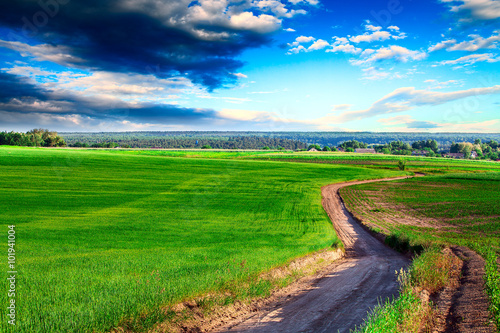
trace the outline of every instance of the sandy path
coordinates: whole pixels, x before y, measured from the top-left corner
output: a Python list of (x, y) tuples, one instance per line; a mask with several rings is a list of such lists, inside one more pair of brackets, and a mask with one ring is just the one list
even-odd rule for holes
[(253, 315), (242, 322), (217, 330), (217, 332), (260, 332), (264, 333), (279, 332), (318, 332), (346, 332), (361, 324), (369, 311), (383, 299), (397, 295), (398, 287), (395, 272), (408, 265), (409, 261), (405, 257), (385, 246), (371, 235), (354, 220), (341, 201), (338, 191), (341, 187), (377, 181), (403, 179), (407, 177), (399, 177), (388, 179), (352, 182), (329, 185), (322, 188), (323, 199), (322, 203), (346, 249), (346, 257), (334, 265), (329, 273), (309, 286), (305, 287), (297, 293), (289, 297), (288, 301), (258, 311)]

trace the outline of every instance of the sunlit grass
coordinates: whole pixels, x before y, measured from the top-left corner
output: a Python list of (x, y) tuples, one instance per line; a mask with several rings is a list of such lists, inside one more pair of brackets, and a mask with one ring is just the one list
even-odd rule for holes
[[(173, 316), (165, 307), (198, 295), (221, 293), (228, 296), (223, 302), (267, 295), (274, 284), (258, 279), (260, 273), (285, 263), (293, 258), (339, 244), (332, 226), (321, 205), (321, 185), (350, 180), (396, 176), (402, 173), (343, 166), (220, 159), (178, 158), (100, 151), (0, 148), (0, 206), (5, 235), (9, 224), (15, 224), (17, 232), (18, 306), (18, 324), (14, 332), (63, 332), (106, 331), (118, 326), (142, 329)], [(0, 293), (0, 301), (5, 305), (7, 293)], [(2, 325), (6, 322), (5, 311), (0, 314)]]

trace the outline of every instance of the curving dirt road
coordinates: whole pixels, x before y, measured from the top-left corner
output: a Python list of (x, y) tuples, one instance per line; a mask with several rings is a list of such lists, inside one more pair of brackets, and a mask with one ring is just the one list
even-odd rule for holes
[(339, 189), (346, 186), (371, 182), (403, 179), (407, 177), (394, 178), (344, 183), (329, 185), (322, 188), (323, 205), (345, 247), (346, 257), (333, 265), (330, 272), (323, 277), (294, 295), (289, 297), (287, 301), (258, 311), (253, 315), (242, 322), (217, 330), (217, 332), (255, 332), (264, 333), (285, 332), (289, 333), (296, 332), (347, 332), (361, 324), (366, 317), (368, 312), (382, 300), (397, 295), (398, 291), (398, 286), (395, 272), (408, 265), (410, 261), (400, 254), (387, 247), (371, 235), (356, 222), (344, 206), (338, 193)]

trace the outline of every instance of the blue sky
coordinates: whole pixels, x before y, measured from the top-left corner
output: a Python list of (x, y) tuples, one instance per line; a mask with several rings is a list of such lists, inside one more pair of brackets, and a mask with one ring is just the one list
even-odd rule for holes
[(500, 132), (500, 0), (380, 0), (364, 1), (277, 0), (201, 1), (114, 0), (19, 0), (0, 4), (0, 130), (27, 130), (36, 127), (65, 131), (192, 130), (325, 131)]

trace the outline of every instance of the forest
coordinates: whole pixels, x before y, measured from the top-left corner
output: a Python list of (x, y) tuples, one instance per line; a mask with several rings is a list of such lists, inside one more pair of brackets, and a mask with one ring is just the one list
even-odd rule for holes
[(499, 148), (500, 133), (376, 133), (362, 132), (199, 132), (195, 131), (173, 132), (112, 132), (90, 133), (59, 133), (43, 129), (34, 129), (24, 133), (12, 132), (0, 132), (0, 145), (52, 147), (105, 148), (126, 148), (235, 149), (304, 150), (312, 148), (325, 151), (336, 151), (340, 149), (346, 152), (353, 152), (359, 148), (373, 148), (378, 153), (397, 155), (413, 155), (416, 151), (419, 155), (431, 157), (440, 156), (446, 153), (463, 153), (465, 158), (475, 158), (496, 160), (500, 158)]
[[(399, 141), (410, 144), (417, 141), (435, 140), (439, 145), (441, 149), (449, 149), (454, 142), (468, 142), (473, 143), (478, 139), (487, 142), (491, 140), (500, 141), (500, 133), (429, 133), (423, 132), (409, 133), (355, 132), (257, 132), (229, 131), (225, 132), (207, 131), (173, 131), (171, 132), (127, 132), (75, 133), (65, 132), (59, 133), (70, 146), (78, 142), (89, 145), (114, 142), (119, 146), (129, 146), (133, 148), (200, 148), (204, 145), (209, 145), (213, 148), (221, 148), (260, 149), (266, 146), (273, 147), (281, 146), (285, 149), (298, 149), (305, 148), (312, 143), (320, 146), (337, 147), (347, 141), (356, 140), (371, 145), (385, 145), (391, 142)], [(276, 142), (269, 139), (281, 139)], [(253, 139), (243, 139), (249, 137)]]

